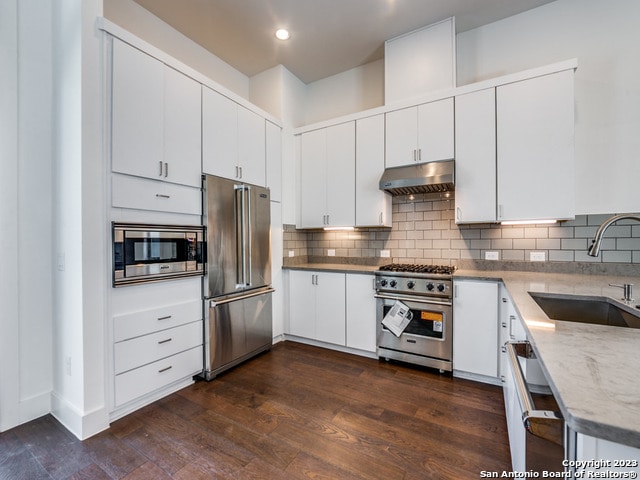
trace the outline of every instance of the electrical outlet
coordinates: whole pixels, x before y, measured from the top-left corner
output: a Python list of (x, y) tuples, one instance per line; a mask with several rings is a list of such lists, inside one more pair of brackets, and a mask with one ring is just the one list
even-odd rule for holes
[(390, 258), (390, 250), (381, 250), (380, 253), (380, 257), (383, 258)]
[(295, 255), (295, 254), (293, 250), (289, 250), (288, 253), (288, 257), (294, 257)]
[(65, 371), (66, 375), (71, 376), (72, 372), (71, 367), (71, 357), (69, 356), (68, 355), (65, 359)]
[(542, 262), (546, 261), (546, 252), (530, 252), (530, 261), (535, 262)]
[(499, 260), (499, 252), (497, 251), (486, 251), (485, 254), (485, 260)]
[(336, 253), (335, 249), (328, 249), (327, 252), (327, 256), (335, 257)]

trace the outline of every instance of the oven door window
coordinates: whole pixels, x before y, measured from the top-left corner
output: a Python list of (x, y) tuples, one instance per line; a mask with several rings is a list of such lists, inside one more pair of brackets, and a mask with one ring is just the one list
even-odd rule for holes
[[(445, 313), (437, 309), (421, 308), (420, 309), (412, 308), (410, 310), (413, 315), (412, 319), (403, 331), (403, 334), (412, 334), (420, 336), (441, 339), (444, 337), (444, 331)], [(383, 317), (386, 316), (393, 305), (384, 305), (383, 312)]]

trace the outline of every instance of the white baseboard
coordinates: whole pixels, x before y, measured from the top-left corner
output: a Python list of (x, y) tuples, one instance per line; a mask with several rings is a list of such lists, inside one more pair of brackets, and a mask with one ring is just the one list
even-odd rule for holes
[(51, 413), (59, 422), (79, 439), (83, 440), (109, 428), (109, 417), (105, 407), (99, 408), (87, 413), (80, 412), (76, 407), (54, 392), (51, 395), (52, 408)]

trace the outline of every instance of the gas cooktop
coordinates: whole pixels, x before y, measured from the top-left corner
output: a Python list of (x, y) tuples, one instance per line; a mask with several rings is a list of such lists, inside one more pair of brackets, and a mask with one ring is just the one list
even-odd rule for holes
[(411, 273), (430, 274), (447, 275), (451, 275), (455, 272), (456, 266), (431, 265), (419, 264), (406, 264), (395, 263), (384, 265), (379, 267), (379, 272), (388, 272)]

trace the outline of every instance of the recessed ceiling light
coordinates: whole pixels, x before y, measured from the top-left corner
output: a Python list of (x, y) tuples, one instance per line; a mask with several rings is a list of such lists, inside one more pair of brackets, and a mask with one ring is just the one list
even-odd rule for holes
[(281, 40), (287, 40), (290, 38), (290, 34), (288, 30), (284, 29), (278, 29), (275, 33), (276, 38), (280, 39)]

